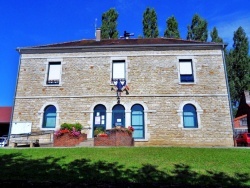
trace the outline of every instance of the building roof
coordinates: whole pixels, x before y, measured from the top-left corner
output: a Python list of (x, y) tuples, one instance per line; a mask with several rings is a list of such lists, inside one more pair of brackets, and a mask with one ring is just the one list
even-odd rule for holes
[(168, 38), (145, 38), (143, 39), (103, 39), (99, 41), (93, 40), (83, 40), (68, 42), (56, 44), (47, 45), (43, 46), (37, 46), (40, 47), (58, 47), (77, 46), (102, 46), (109, 45), (113, 46), (122, 45), (143, 45), (166, 44), (196, 44), (203, 43), (203, 42), (187, 40), (178, 39)]
[(12, 107), (0, 107), (0, 123), (10, 123), (11, 119), (12, 109)]
[(233, 119), (233, 121), (236, 121), (247, 117), (247, 114), (243, 114), (245, 115), (242, 115)]
[(138, 39), (103, 39), (99, 41), (95, 39), (89, 40), (82, 40), (60, 43), (52, 44), (37, 46), (16, 48), (21, 53), (31, 52), (38, 51), (47, 51), (45, 52), (56, 50), (71, 49), (75, 49), (73, 50), (79, 49), (82, 51), (87, 49), (88, 50), (95, 51), (99, 49), (116, 49), (125, 48), (129, 49), (133, 48), (133, 50), (144, 49), (159, 47), (170, 47), (171, 49), (188, 47), (188, 49), (193, 48), (199, 49), (206, 48), (212, 49), (216, 48), (219, 49), (223, 48), (227, 45), (223, 43), (205, 42), (196, 41), (170, 38), (142, 38)]

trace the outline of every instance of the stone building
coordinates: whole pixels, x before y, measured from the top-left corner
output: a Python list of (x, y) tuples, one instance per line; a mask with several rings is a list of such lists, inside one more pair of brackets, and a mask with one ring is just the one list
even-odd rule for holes
[[(225, 68), (224, 56), (223, 52), (224, 44), (192, 41), (165, 38), (145, 39), (110, 39), (102, 40), (98, 37), (93, 40), (84, 40), (41, 46), (17, 48), (20, 55), (20, 61), (13, 116), (13, 122), (31, 122), (31, 131), (52, 130), (58, 130), (63, 123), (81, 123), (89, 139), (93, 137), (93, 132), (98, 126), (108, 130), (115, 126), (133, 126), (135, 130), (133, 134), (136, 146), (233, 146), (233, 135)], [(118, 78), (127, 90), (122, 92), (120, 98), (116, 92), (116, 86)]]

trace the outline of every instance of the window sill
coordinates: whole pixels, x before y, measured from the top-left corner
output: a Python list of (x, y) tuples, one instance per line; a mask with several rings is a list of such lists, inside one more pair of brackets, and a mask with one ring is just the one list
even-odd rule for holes
[(39, 129), (44, 131), (45, 130), (56, 130), (56, 128), (41, 128)]
[(196, 84), (196, 82), (179, 82), (180, 85), (185, 85)]
[(199, 130), (200, 128), (199, 127), (195, 128), (184, 128), (183, 126), (182, 130)]
[(48, 87), (61, 87), (63, 85), (61, 84), (46, 84), (43, 86)]
[(148, 139), (134, 139), (135, 142), (148, 142)]

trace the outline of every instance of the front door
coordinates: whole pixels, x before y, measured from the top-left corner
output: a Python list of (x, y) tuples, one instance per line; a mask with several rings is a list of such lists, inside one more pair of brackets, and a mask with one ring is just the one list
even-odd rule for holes
[(93, 125), (93, 136), (95, 136), (95, 130), (98, 129), (101, 131), (105, 131), (106, 129), (106, 107), (103, 105), (98, 105), (94, 108)]
[(112, 110), (112, 127), (119, 126), (125, 127), (125, 107), (124, 109), (123, 105), (118, 104), (114, 106)]

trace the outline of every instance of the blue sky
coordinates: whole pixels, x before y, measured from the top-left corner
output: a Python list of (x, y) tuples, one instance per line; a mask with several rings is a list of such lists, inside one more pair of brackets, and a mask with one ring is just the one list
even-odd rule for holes
[[(250, 36), (250, 0), (178, 0), (174, 1), (160, 0), (86, 0), (24, 0), (20, 1), (16, 0), (0, 0), (0, 90), (0, 106), (12, 106), (14, 103), (14, 98), (18, 71), (19, 55), (16, 49), (19, 47), (24, 47), (56, 43), (86, 39), (94, 39), (95, 35), (95, 22), (98, 28), (101, 26), (101, 18), (102, 14), (111, 8), (115, 8), (119, 14), (118, 21), (118, 27), (119, 35), (123, 35), (123, 31), (134, 33), (134, 38), (143, 35), (142, 26), (143, 13), (147, 7), (154, 8), (157, 14), (158, 26), (160, 36), (163, 36), (166, 25), (166, 19), (174, 15), (178, 23), (182, 39), (186, 39), (187, 31), (187, 26), (191, 24), (192, 18), (195, 13), (199, 14), (203, 19), (207, 20), (209, 34), (214, 26), (218, 28), (219, 36), (228, 44), (228, 48), (231, 48), (233, 43), (233, 34), (241, 25), (249, 38)], [(208, 41), (212, 40), (209, 37)]]

